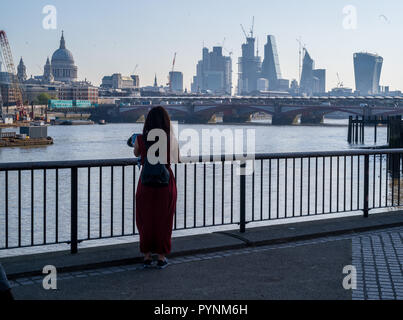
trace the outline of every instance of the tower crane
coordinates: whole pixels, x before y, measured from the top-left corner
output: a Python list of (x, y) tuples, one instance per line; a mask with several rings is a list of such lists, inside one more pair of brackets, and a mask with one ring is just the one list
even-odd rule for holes
[(253, 15), (252, 21), (252, 25), (250, 31), (250, 37), (249, 37), (242, 24), (241, 25), (242, 30), (246, 38), (246, 39), (251, 38), (253, 38), (254, 32), (254, 25), (255, 19)]
[(297, 41), (299, 44), (299, 81), (301, 80), (301, 76), (302, 62), (302, 51), (305, 50), (306, 45), (303, 42), (302, 44), (302, 39), (301, 37), (297, 39)]
[(172, 71), (170, 75), (169, 76), (169, 84), (168, 82), (170, 92), (172, 92), (172, 79), (174, 72), (176, 60), (177, 53), (175, 52), (172, 65)]
[(23, 101), (22, 90), (17, 76), (16, 75), (16, 71), (13, 59), (12, 53), (9, 42), (7, 38), (6, 32), (0, 29), (0, 52), (3, 61), (5, 65), (6, 70), (10, 77), (10, 81), (11, 91), (15, 99), (17, 109), (20, 117), (26, 116), (26, 112), (24, 108)]
[(253, 16), (252, 20), (252, 24), (250, 32), (251, 36), (252, 39), (254, 34), (254, 29), (255, 17)]
[(343, 88), (344, 84), (341, 80), (338, 72), (337, 75), (337, 80), (338, 78), (337, 88)]
[(135, 73), (139, 66), (137, 63), (134, 69), (132, 74), (135, 75)]
[(3, 116), (3, 112), (2, 114), (3, 108), (3, 102), (1, 93), (1, 89), (0, 91), (0, 118), (4, 117)]
[(240, 25), (242, 30), (244, 34), (246, 39), (248, 38), (248, 36), (242, 24)]

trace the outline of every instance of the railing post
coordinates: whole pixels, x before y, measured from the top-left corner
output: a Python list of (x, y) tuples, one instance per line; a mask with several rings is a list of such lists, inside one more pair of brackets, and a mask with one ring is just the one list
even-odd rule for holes
[(246, 229), (246, 175), (245, 177), (246, 162), (242, 161), (240, 165), (240, 231), (241, 233), (245, 233)]
[(75, 166), (71, 170), (71, 244), (70, 242), (71, 248), (71, 254), (76, 254), (78, 251), (78, 170)]
[(369, 217), (369, 155), (365, 155), (364, 166), (364, 217), (367, 218)]

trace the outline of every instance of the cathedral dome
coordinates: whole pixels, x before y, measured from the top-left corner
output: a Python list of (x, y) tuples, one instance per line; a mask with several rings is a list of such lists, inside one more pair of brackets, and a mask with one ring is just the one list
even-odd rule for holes
[(74, 66), (74, 59), (72, 54), (69, 50), (65, 49), (60, 49), (60, 48), (54, 52), (52, 56), (52, 64), (59, 62), (59, 63), (62, 62), (68, 64), (73, 64)]
[(54, 53), (52, 57), (52, 64), (55, 63), (59, 63), (70, 64), (74, 65), (74, 59), (72, 54), (66, 47), (64, 36), (63, 32), (62, 31), (62, 36), (60, 42), (60, 47)]
[(65, 82), (72, 82), (77, 80), (77, 68), (75, 65), (74, 59), (72, 54), (66, 47), (66, 46), (63, 32), (60, 42), (60, 47), (53, 53), (51, 61), (52, 72), (55, 80)]

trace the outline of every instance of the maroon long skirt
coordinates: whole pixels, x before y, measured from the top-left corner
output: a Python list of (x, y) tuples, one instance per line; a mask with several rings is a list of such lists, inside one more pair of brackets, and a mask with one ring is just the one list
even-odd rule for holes
[(136, 222), (140, 237), (140, 250), (142, 253), (169, 254), (171, 251), (171, 240), (173, 225), (173, 221), (176, 208), (177, 194), (176, 184), (172, 170), (169, 167), (170, 176), (169, 187), (158, 188), (143, 186), (140, 179), (138, 184), (136, 196)]

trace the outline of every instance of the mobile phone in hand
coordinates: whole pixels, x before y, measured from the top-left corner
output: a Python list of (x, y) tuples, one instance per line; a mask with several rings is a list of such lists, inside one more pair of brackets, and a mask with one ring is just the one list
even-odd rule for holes
[(134, 134), (128, 139), (127, 144), (128, 146), (134, 148), (136, 139), (138, 138), (136, 137), (140, 134)]

